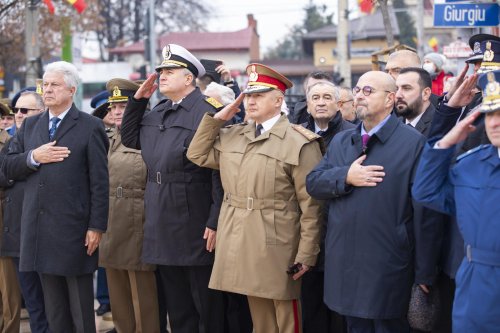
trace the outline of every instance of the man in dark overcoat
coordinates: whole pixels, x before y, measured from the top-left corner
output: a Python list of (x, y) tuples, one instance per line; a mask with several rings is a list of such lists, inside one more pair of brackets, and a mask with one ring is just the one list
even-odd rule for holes
[[(196, 79), (205, 73), (204, 67), (187, 49), (175, 44), (168, 44), (163, 50), (163, 61), (157, 68), (158, 74), (152, 74), (128, 102), (121, 126), (122, 143), (129, 148), (140, 149), (148, 171), (148, 180), (145, 191), (145, 217), (142, 259), (144, 263), (156, 264), (161, 278), (172, 332), (223, 332), (224, 313), (222, 292), (207, 288), (212, 270), (218, 214), (221, 203), (213, 200), (213, 171), (207, 168), (200, 168), (187, 159), (186, 154), (188, 147), (205, 112), (216, 112), (222, 105), (213, 99), (203, 96), (196, 86)], [(167, 97), (149, 112), (145, 113), (148, 101), (159, 85), (160, 93)], [(160, 85), (154, 83), (158, 76)]]
[(92, 276), (97, 267), (98, 255), (96, 250), (107, 225), (109, 187), (107, 161), (108, 139), (101, 120), (80, 111), (73, 103), (73, 97), (76, 91), (79, 79), (76, 67), (66, 62), (61, 61), (48, 64), (43, 79), (43, 98), (47, 111), (26, 119), (10, 146), (2, 167), (3, 172), (10, 179), (26, 179), (21, 226), (21, 244), (20, 271), (34, 271), (39, 272), (44, 293), (47, 316), (51, 332), (96, 332), (93, 305), (93, 291)]
[(410, 191), (416, 166), (425, 138), (414, 129), (404, 124), (392, 113), (396, 88), (394, 80), (386, 73), (373, 71), (363, 74), (353, 90), (357, 115), (362, 123), (354, 128), (337, 134), (331, 143), (322, 161), (307, 177), (307, 190), (313, 197), (326, 200), (329, 206), (328, 227), (325, 248), (325, 301), (329, 308), (346, 316), (349, 332), (355, 333), (362, 332), (408, 332), (409, 326), (406, 318), (412, 283), (422, 279), (414, 273), (414, 225), (420, 223), (414, 219)]

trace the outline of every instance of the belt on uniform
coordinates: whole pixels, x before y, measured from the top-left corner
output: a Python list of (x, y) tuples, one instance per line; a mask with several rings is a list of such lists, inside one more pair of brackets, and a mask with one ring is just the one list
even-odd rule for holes
[(500, 252), (496, 251), (492, 251), (480, 249), (475, 248), (470, 245), (467, 245), (465, 251), (466, 249), (466, 257), (469, 262), (474, 262), (486, 265), (495, 266), (500, 267)]
[(123, 198), (121, 197), (128, 198), (144, 198), (144, 190), (142, 189), (134, 189), (124, 188), (120, 186), (116, 188), (111, 188), (110, 191), (109, 195), (113, 197), (114, 195), (118, 198)]
[(249, 210), (277, 209), (278, 210), (287, 210), (297, 212), (299, 211), (297, 201), (290, 201), (271, 199), (260, 199), (249, 197), (240, 197), (233, 195), (229, 193), (225, 193), (223, 201), (229, 205), (234, 207), (241, 208)]
[(174, 183), (178, 182), (183, 183), (189, 183), (193, 182), (200, 183), (210, 183), (212, 180), (211, 176), (207, 176), (206, 174), (196, 174), (184, 172), (175, 172), (171, 173), (161, 172), (152, 172), (148, 170), (148, 181), (153, 182), (158, 184), (167, 183)]

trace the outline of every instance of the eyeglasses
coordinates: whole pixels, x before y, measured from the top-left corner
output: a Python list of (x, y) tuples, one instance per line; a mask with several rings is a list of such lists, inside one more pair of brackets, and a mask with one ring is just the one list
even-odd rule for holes
[[(365, 96), (368, 96), (377, 91), (375, 88), (369, 86), (365, 86), (361, 88), (357, 86), (355, 86), (352, 91), (353, 91), (354, 96), (355, 95), (361, 91), (362, 91)], [(391, 91), (384, 90), (384, 92), (391, 93)]]
[(344, 100), (339, 100), (339, 103), (342, 105), (349, 102), (353, 102), (353, 99), (348, 99), (350, 100), (346, 100), (342, 101)]
[(39, 109), (27, 108), (14, 108), (14, 113), (21, 112), (22, 114), (26, 114), (30, 111), (34, 110), (38, 110)]

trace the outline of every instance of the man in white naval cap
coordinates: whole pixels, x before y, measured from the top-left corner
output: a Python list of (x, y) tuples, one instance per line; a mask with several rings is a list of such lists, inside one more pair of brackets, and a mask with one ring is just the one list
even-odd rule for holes
[[(224, 332), (223, 304), (221, 292), (209, 289), (208, 285), (213, 263), (217, 223), (222, 197), (222, 189), (218, 172), (196, 166), (186, 158), (187, 149), (205, 112), (216, 112), (221, 105), (213, 99), (205, 97), (196, 86), (196, 78), (204, 75), (205, 70), (200, 61), (182, 46), (170, 44), (163, 48), (163, 61), (129, 100), (122, 121), (122, 143), (129, 148), (140, 149), (148, 171), (148, 180), (145, 193), (145, 219), (142, 258), (144, 262), (157, 265), (163, 288), (172, 332)], [(149, 112), (145, 113), (149, 99), (158, 87), (161, 94), (167, 97)]]

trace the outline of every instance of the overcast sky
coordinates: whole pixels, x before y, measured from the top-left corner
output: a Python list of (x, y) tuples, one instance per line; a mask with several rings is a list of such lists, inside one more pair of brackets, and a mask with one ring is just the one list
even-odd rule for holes
[[(212, 17), (207, 24), (207, 31), (233, 31), (245, 28), (247, 25), (247, 14), (251, 13), (257, 21), (257, 28), (260, 38), (261, 52), (264, 52), (270, 47), (283, 38), (290, 30), (293, 25), (303, 22), (305, 15), (304, 8), (311, 0), (253, 0), (249, 1), (219, 0), (212, 0), (210, 3), (213, 8)], [(334, 12), (334, 22), (336, 22), (337, 10), (337, 0), (313, 0), (312, 2), (317, 5), (327, 5), (327, 14)], [(357, 0), (350, 0), (350, 9), (355, 11)]]

